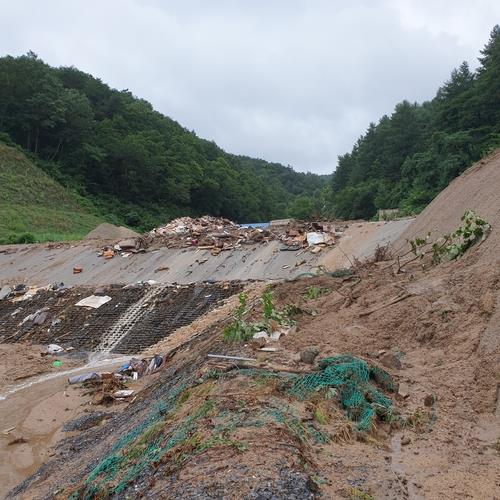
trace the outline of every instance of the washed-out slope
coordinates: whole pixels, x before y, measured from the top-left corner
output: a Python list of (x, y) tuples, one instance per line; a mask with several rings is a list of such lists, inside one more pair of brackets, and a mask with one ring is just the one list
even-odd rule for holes
[(74, 193), (59, 184), (31, 162), (24, 154), (13, 148), (0, 143), (0, 242), (11, 242), (24, 233), (32, 233), (37, 240), (68, 239), (81, 237), (101, 222), (99, 218), (91, 212), (91, 207), (85, 206), (87, 202)]
[(472, 209), (480, 216), (486, 219), (492, 225), (492, 231), (487, 240), (478, 248), (474, 250), (474, 255), (479, 255), (481, 259), (489, 259), (498, 254), (498, 247), (500, 243), (500, 149), (489, 156), (482, 159), (452, 181), (426, 208), (401, 235), (394, 244), (395, 249), (402, 249), (407, 245), (406, 240), (424, 236), (430, 231), (433, 239), (452, 232), (459, 227), (461, 223), (460, 219), (466, 210)]

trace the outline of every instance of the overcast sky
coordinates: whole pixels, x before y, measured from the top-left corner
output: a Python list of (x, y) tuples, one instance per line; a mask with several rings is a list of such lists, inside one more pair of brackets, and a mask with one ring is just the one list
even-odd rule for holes
[(479, 51), (487, 41), (493, 25), (500, 22), (500, 0), (286, 0), (43, 0), (0, 0), (1, 23), (0, 50), (2, 54), (20, 55), (31, 49), (51, 65), (74, 65), (118, 89), (127, 89), (151, 102), (156, 109), (173, 118), (202, 137), (216, 142), (228, 152), (253, 156), (292, 165), (297, 170), (330, 173), (335, 169), (338, 155), (348, 151), (370, 123), (391, 112), (399, 100), (421, 101), (432, 98), (437, 88), (464, 59), (475, 67)]

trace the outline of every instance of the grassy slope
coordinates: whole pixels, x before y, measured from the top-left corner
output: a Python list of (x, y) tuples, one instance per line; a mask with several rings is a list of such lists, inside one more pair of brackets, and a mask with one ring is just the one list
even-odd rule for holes
[(37, 241), (77, 239), (103, 221), (92, 213), (92, 208), (85, 200), (56, 182), (36, 166), (23, 154), (15, 149), (0, 143), (0, 243), (14, 242), (21, 235), (25, 233), (31, 233)]

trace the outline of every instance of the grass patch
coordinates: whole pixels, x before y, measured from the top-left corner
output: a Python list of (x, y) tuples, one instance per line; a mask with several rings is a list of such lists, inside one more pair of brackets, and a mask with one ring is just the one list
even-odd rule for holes
[(316, 299), (321, 296), (327, 295), (331, 293), (331, 289), (314, 286), (309, 286), (306, 290), (302, 295), (302, 297), (306, 300), (312, 300)]
[(58, 183), (30, 161), (26, 156), (16, 149), (0, 144), (0, 244), (25, 243), (81, 239), (84, 235), (104, 220), (90, 202)]

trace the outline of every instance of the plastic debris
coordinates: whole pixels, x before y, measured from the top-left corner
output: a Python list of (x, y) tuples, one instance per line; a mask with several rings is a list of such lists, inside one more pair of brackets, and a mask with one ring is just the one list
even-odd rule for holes
[(115, 392), (114, 392), (113, 396), (116, 398), (126, 398), (131, 396), (134, 392), (134, 390), (119, 390)]
[(52, 354), (62, 352), (64, 351), (64, 348), (56, 344), (49, 344), (47, 347), (47, 351)]
[(97, 309), (111, 300), (111, 297), (107, 296), (108, 295), (100, 296), (92, 295), (82, 300), (81, 300), (74, 305), (78, 306), (89, 307)]
[(12, 291), (11, 287), (10, 287), (6, 285), (0, 289), (0, 300), (2, 300), (8, 298)]
[(311, 246), (320, 244), (325, 243), (325, 235), (322, 233), (315, 232), (311, 232), (306, 235), (308, 245)]
[(54, 367), (58, 367), (62, 366), (63, 363), (59, 360), (55, 360), (50, 364)]
[(100, 375), (94, 372), (89, 372), (91, 373), (86, 373), (69, 377), (68, 380), (69, 384), (73, 385), (74, 384), (86, 382), (92, 380), (97, 380), (101, 378)]

